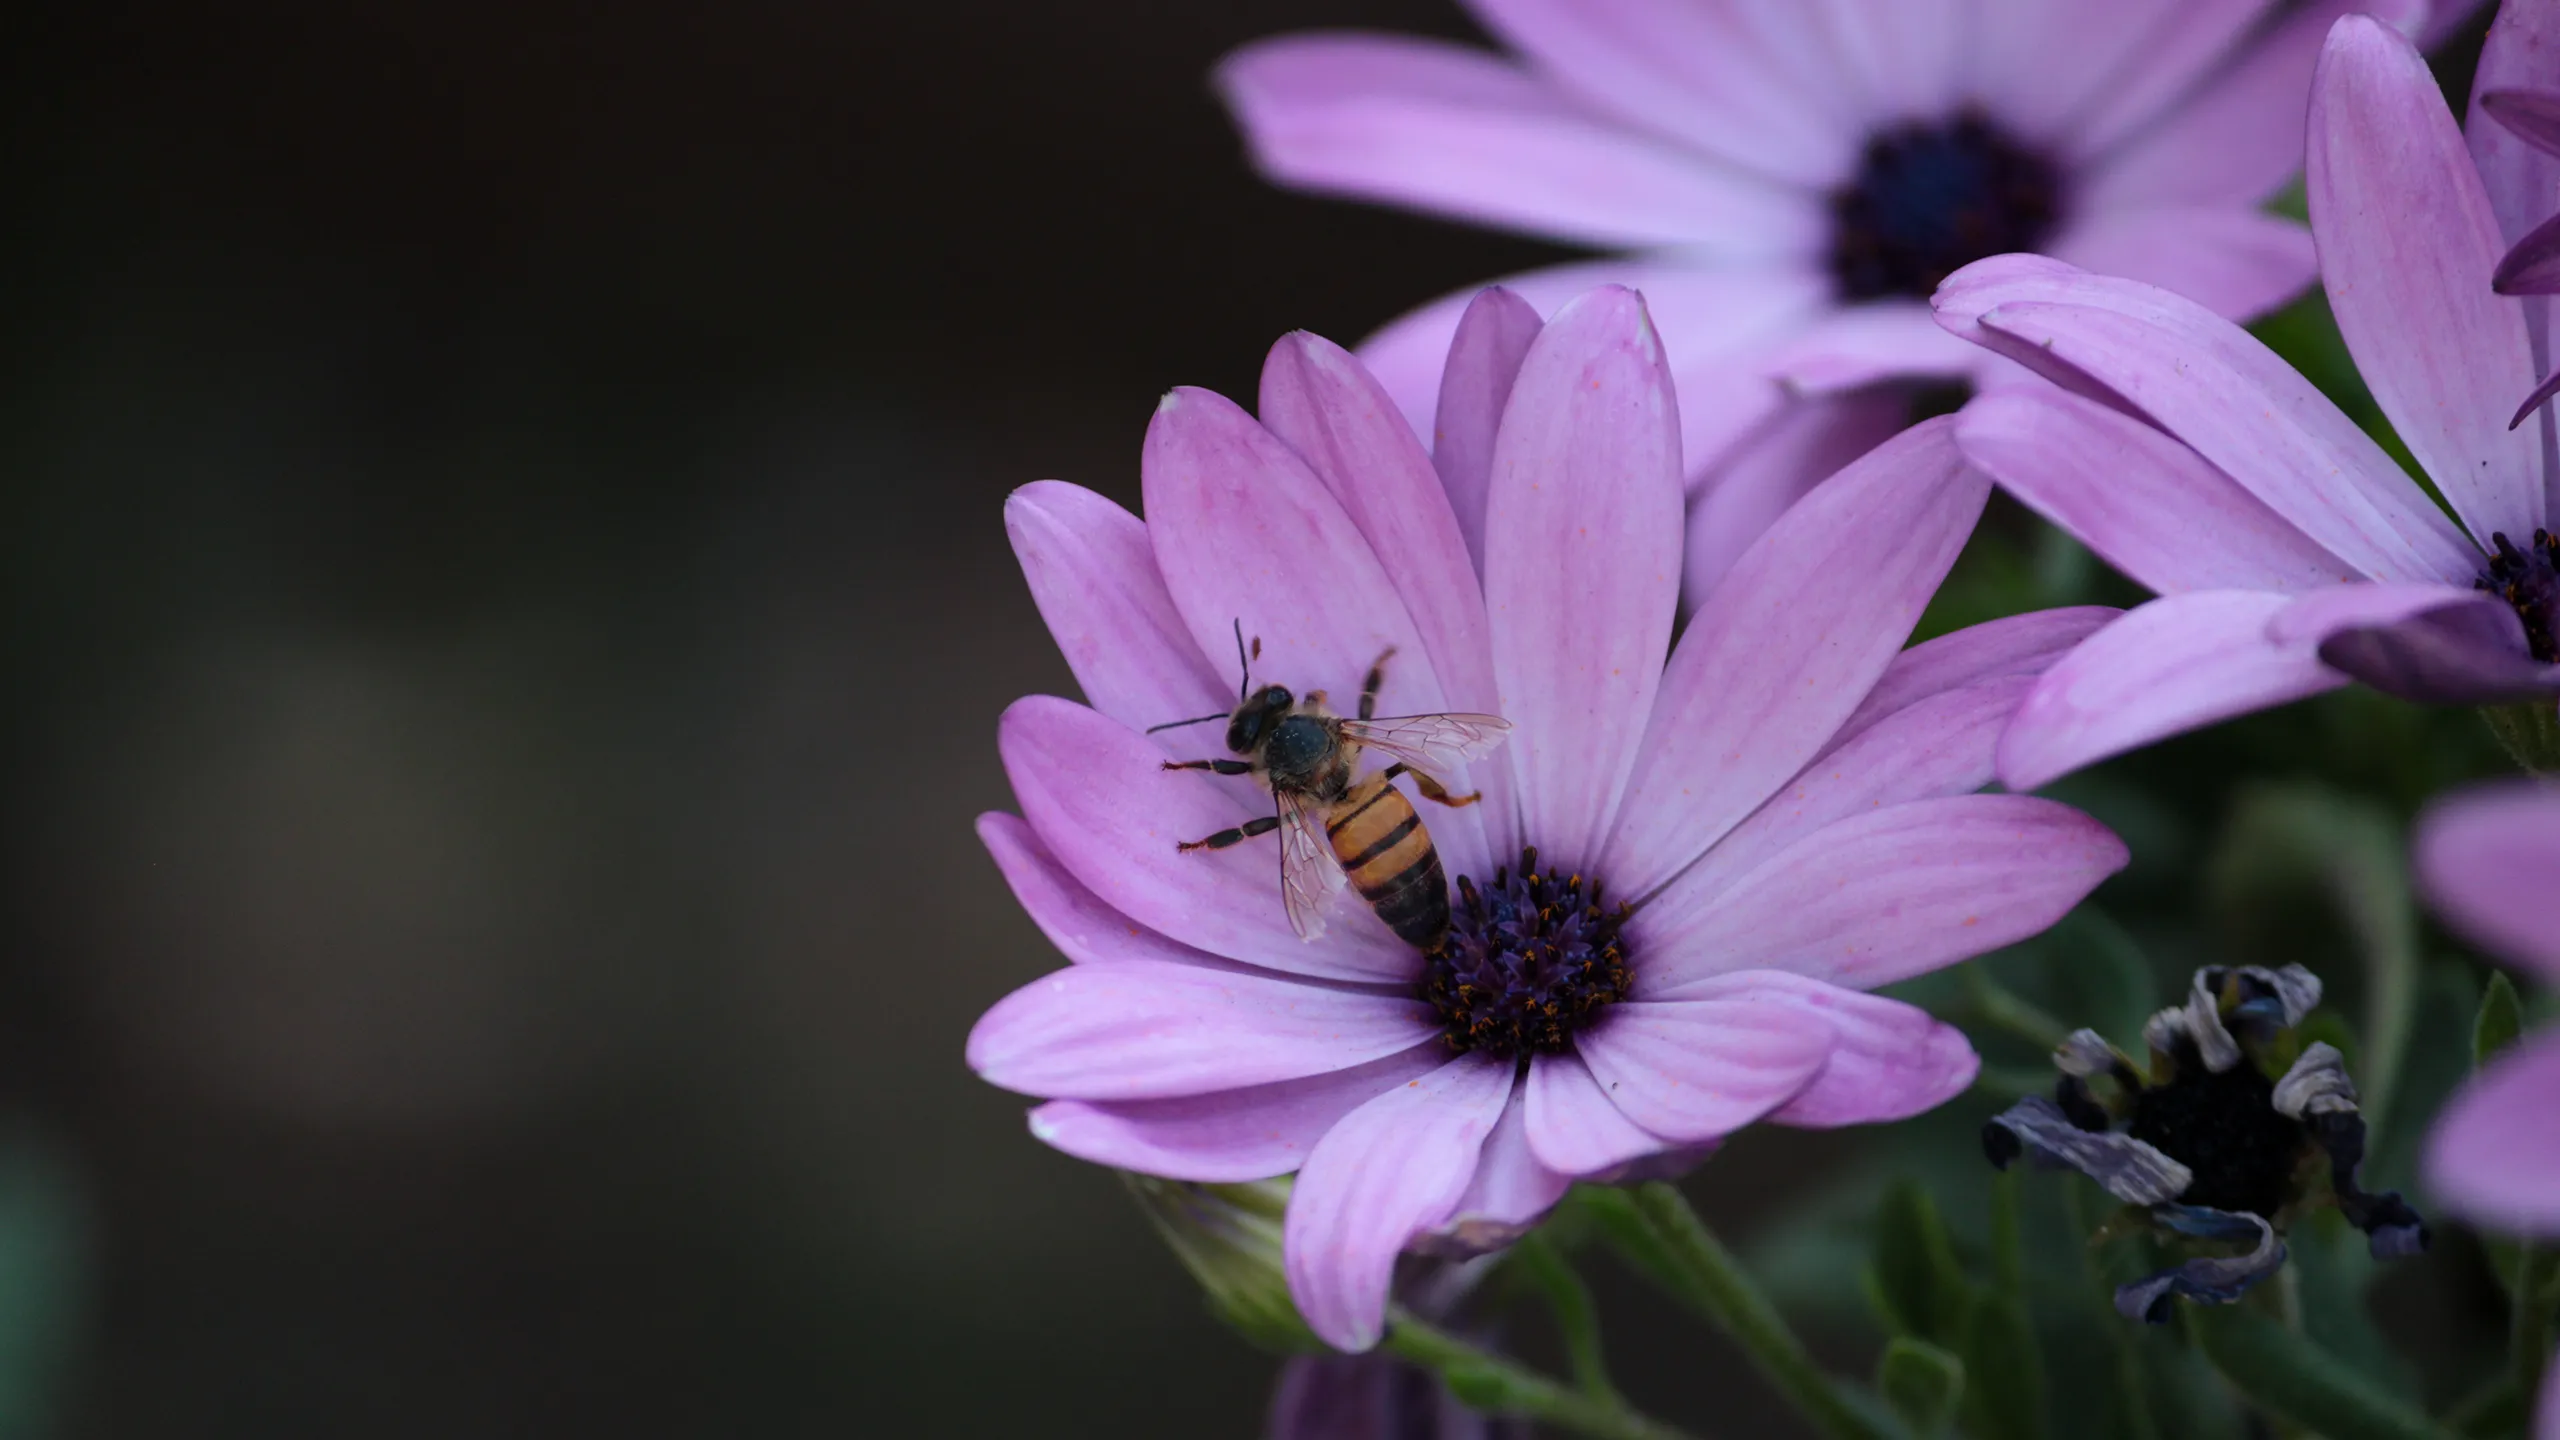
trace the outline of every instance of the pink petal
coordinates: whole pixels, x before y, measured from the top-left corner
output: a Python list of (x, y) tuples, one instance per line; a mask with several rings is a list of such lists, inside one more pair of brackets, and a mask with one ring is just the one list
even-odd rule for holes
[(2163, 594), (2235, 588), (2296, 592), (2360, 577), (2353, 568), (2312, 541), (2194, 451), (2162, 432), (2109, 407), (2058, 389), (2019, 387), (1977, 398), (1960, 414), (1955, 436), (1967, 459), (2024, 502), (2144, 586)]
[(1672, 946), (1692, 920), (1756, 867), (1800, 839), (1835, 822), (1911, 801), (1971, 793), (1992, 781), (1997, 743), (2035, 678), (2031, 672), (1991, 677), (1920, 699), (1873, 724), (1819, 758), (1697, 862), (1663, 888), (1641, 910), (1630, 931), (1644, 943), (1657, 936)]
[(1901, 651), (1835, 737), (1825, 755), (1839, 752), (1848, 741), (1871, 726), (1934, 697), (1990, 680), (2040, 674), (2086, 637), (2123, 613), (2109, 606), (2086, 606), (2049, 609), (2005, 617), (1955, 631)]
[(2505, 426), (2507, 398), (2528, 392), (2538, 379), (2520, 308), (2494, 294), (2489, 283), (2505, 245), (2460, 133), (2422, 57), (2404, 37), (2367, 18), (2350, 16), (2333, 29), (2316, 78), (2311, 109), (2307, 185), (2323, 277), (2344, 339), (2377, 401), (2419, 464), (2482, 543), (2495, 531), (2524, 540), (2545, 520), (2539, 437)]
[(2142, 605), (2096, 634), (2043, 676), (2020, 707), (1999, 747), (2001, 781), (2012, 790), (2030, 790), (2104, 758), (2231, 717), (2297, 700), (2345, 684), (2346, 677), (2322, 664), (2310, 648), (2277, 646), (2267, 635), (2268, 623), (2292, 601), (2273, 592), (2222, 590), (2191, 592)]
[[(1234, 626), (1263, 643), (1253, 678), (1304, 692), (1324, 690), (1337, 711), (1349, 713), (1370, 664), (1392, 647), (1378, 714), (1395, 715), (1483, 708), (1458, 703), (1388, 571), (1350, 514), (1291, 448), (1222, 396), (1186, 387), (1166, 396), (1149, 428), (1142, 456), (1142, 481), (1158, 567), (1197, 644), (1234, 646)], [(1464, 810), (1431, 816), (1433, 835), (1460, 865), (1485, 863), (1484, 819)], [(1453, 551), (1439, 557), (1435, 622), (1455, 627), (1448, 643), (1462, 652), (1469, 644), (1466, 596), (1444, 593), (1463, 557)], [(1429, 482), (1423, 471), (1407, 484)]]
[(1656, 0), (1469, 0), (1469, 7), (1488, 28), (1523, 52), (1560, 86), (1592, 108), (1615, 115), (1633, 128), (1656, 130), (1732, 164), (1811, 188), (1827, 187), (1851, 173), (1860, 136), (1842, 112), (1810, 101), (1804, 70), (1790, 65), (1762, 31), (1789, 19), (1782, 12), (1730, 6), (1665, 5)]
[(1599, 1175), (1671, 1147), (1671, 1143), (1637, 1125), (1620, 1110), (1580, 1056), (1569, 1052), (1534, 1057), (1523, 1089), (1527, 1139), (1539, 1159), (1556, 1171), (1575, 1176)]
[[(1353, 356), (1322, 338), (1298, 331), (1274, 345), (1263, 372), (1260, 405), (1264, 427), (1295, 449), (1336, 498), (1377, 556), (1391, 559), (1387, 574), (1420, 635), (1432, 669), (1441, 681), (1444, 704), (1433, 708), (1469, 712), (1491, 712), (1498, 702), (1492, 677), (1487, 621), (1476, 570), (1444, 487), (1413, 432), (1382, 390)], [(1491, 853), (1483, 837), (1490, 816), (1509, 817), (1511, 798), (1495, 781), (1481, 808), (1433, 814), (1431, 831), (1453, 864), (1483, 866)], [(1478, 788), (1467, 766), (1446, 775), (1463, 792)], [(1486, 765), (1487, 774), (1507, 774), (1503, 766)]]
[(1527, 1135), (1525, 1086), (1514, 1085), (1500, 1119), (1479, 1152), (1474, 1175), (1433, 1238), (1430, 1250), (1478, 1254), (1512, 1244), (1551, 1210), (1571, 1184), (1571, 1178), (1547, 1167), (1533, 1151)]
[[(2477, 95), (2476, 104), (2500, 125), (2547, 154), (2560, 155), (2560, 92), (2544, 89), (2484, 90)], [(2534, 6), (2519, 6), (2519, 10), (2532, 10)], [(2502, 14), (2499, 24), (2504, 25), (2507, 18)]]
[(1819, 483), (1906, 427), (1910, 409), (1909, 396), (1897, 388), (1881, 387), (1834, 397), (1792, 401), (1754, 436), (1730, 450), (1725, 460), (1701, 478), (1690, 510), (1684, 562), (1683, 609), (1692, 613), (1776, 519)]
[(1434, 1072), (1448, 1062), (1447, 1048), (1435, 1040), (1364, 1064), (1323, 1074), (1195, 1096), (1125, 1101), (1054, 1100), (1032, 1110), (1029, 1123), (1034, 1136), (1063, 1152), (1094, 1163), (1166, 1178), (1206, 1183), (1237, 1183), (1289, 1173), (1300, 1167), (1312, 1146), (1343, 1117), (1375, 1097)]
[(2560, 1034), (2546, 1031), (2501, 1057), (2458, 1090), (2439, 1115), (2429, 1136), (2423, 1165), (2430, 1190), (2455, 1212), (2498, 1231), (2539, 1236), (2560, 1235)]
[(1638, 296), (1612, 286), (1570, 303), (1546, 325), (1525, 360), (1498, 436), (1487, 516), (1485, 596), (1494, 627), (1493, 655), (1503, 714), (1515, 727), (1509, 744), (1524, 837), (1561, 863), (1581, 863), (1596, 855), (1635, 754), (1661, 673), (1678, 594), (1682, 496), (1675, 404), (1660, 348)]
[(1468, 302), (1447, 347), (1447, 359), (1439, 379), (1432, 459), (1480, 579), (1483, 553), (1484, 516), (1497, 426), (1524, 357), (1543, 323), (1537, 311), (1512, 291), (1496, 286), (1483, 290)]
[(1513, 63), (1471, 48), (1415, 38), (1337, 34), (1288, 36), (1252, 44), (1225, 58), (1214, 77), (1264, 173), (1279, 184), (1410, 206), (1562, 240), (1608, 246), (1696, 245), (1736, 259), (1810, 254), (1821, 242), (1818, 208), (1804, 195), (1598, 115)]
[(2170, 202), (2254, 206), (2285, 184), (2303, 164), (2302, 122), (2323, 39), (2338, 16), (2358, 10), (2408, 30), (2426, 10), (2423, 0), (2312, 0), (2289, 11), (2237, 60), (2181, 103), (2097, 162), (2078, 198), (2087, 214)]
[(2550, 896), (2560, 885), (2560, 794), (2535, 785), (2514, 784), (2475, 791), (2434, 806), (2420, 821), (2414, 847), (2417, 873), (2430, 901), (2456, 929), (2497, 957), (2532, 967), (2547, 983), (2560, 984), (2560, 929), (2551, 925)]
[(2310, 383), (2245, 331), (2178, 296), (2137, 282), (2086, 274), (2042, 257), (2005, 256), (1977, 263), (1949, 278), (1934, 301), (1941, 324), (2086, 394), (2092, 386), (2161, 424), (2321, 546), (2374, 578), (2468, 580), (2477, 566), (2477, 552), (2376, 444)]
[(2501, 258), (2492, 276), (2493, 287), (2498, 294), (2508, 296), (2547, 295), (2560, 291), (2560, 214), (2531, 231)]
[(1824, 1018), (1797, 1007), (1735, 1001), (1620, 1001), (1575, 1038), (1578, 1051), (1609, 1100), (1632, 1121), (1673, 1141), (1701, 1141), (1722, 1137), (1769, 1113), (1801, 1092), (1822, 1067), (1833, 1045), (1833, 1028)]
[(2291, 219), (2227, 205), (2158, 205), (2092, 214), (2055, 239), (2050, 253), (2089, 272), (2122, 276), (2166, 288), (2232, 320), (2250, 321), (2298, 297), (2320, 274), (2309, 230)]
[(1972, 59), (1971, 89), (1985, 99), (1988, 110), (2021, 137), (2050, 145), (2064, 139), (2076, 119), (2104, 97), (2119, 71), (2138, 57), (2157, 32), (2177, 19), (2178, 0), (2130, 0), (2126, 3), (2056, 3), (2052, 0), (1977, 0), (1970, 50)]
[(2560, 158), (2529, 135), (2501, 120), (2510, 107), (2504, 97), (2551, 90), (2555, 56), (2560, 56), (2560, 9), (2540, 4), (2501, 5), (2484, 44), (2474, 77), (2470, 123), (2465, 127), (2469, 147), (2504, 238), (2512, 243), (2551, 215), (2560, 193)]
[(2420, 703), (2483, 705), (2538, 699), (2560, 692), (2560, 667), (2542, 665), (2529, 655), (2516, 613), (2503, 599), (2477, 590), (2445, 586), (2376, 584), (2333, 587), (2303, 596), (2271, 623), (2268, 636), (2279, 645), (2312, 645), (2326, 665), (2383, 692)]
[(1514, 1081), (1510, 1063), (1469, 1055), (1372, 1099), (1324, 1134), (1300, 1171), (1284, 1224), (1284, 1262), (1293, 1297), (1313, 1332), (1337, 1349), (1357, 1352), (1372, 1347), (1382, 1332), (1385, 1305), (1396, 1257), (1416, 1235), (1442, 1224), (1468, 1187), (1483, 1143), (1501, 1115)]
[(999, 728), (999, 749), (1026, 818), (1061, 864), (1106, 905), (1177, 943), (1273, 970), (1347, 980), (1410, 982), (1417, 974), (1416, 954), (1353, 898), (1339, 902), (1320, 941), (1301, 941), (1288, 924), (1281, 899), (1277, 840), (1267, 837), (1218, 851), (1176, 852), (1177, 841), (1198, 839), (1271, 811), (1269, 799), (1248, 780), (1162, 770), (1162, 751), (1150, 739), (1090, 710), (1052, 697), (1033, 696), (1009, 706)]
[(1769, 364), (1769, 373), (1794, 394), (1809, 397), (1837, 394), (1892, 379), (1957, 379), (1971, 376), (1985, 365), (1980, 352), (1953, 340), (1937, 327), (1926, 307), (1915, 301), (1875, 301), (1842, 309), (1810, 326), (1800, 337), (1780, 348)]
[(1136, 960), (1230, 966), (1231, 962), (1167, 939), (1109, 906), (1067, 871), (1027, 822), (1006, 812), (989, 812), (978, 817), (977, 832), (1024, 910), (1065, 957), (1073, 963), (1108, 963)]
[(1778, 1123), (1818, 1128), (1901, 1120), (1926, 1112), (1964, 1092), (1979, 1071), (1979, 1060), (1963, 1033), (1909, 1004), (1781, 971), (1747, 971), (1715, 976), (1686, 992), (1701, 1000), (1740, 1000), (1794, 1006), (1822, 1017), (1832, 1028), (1835, 1042), (1825, 1065), (1808, 1087), (1770, 1117)]
[(1743, 877), (1677, 929), (1658, 921), (1629, 928), (1638, 995), (1648, 998), (1684, 999), (1696, 983), (1736, 970), (1776, 969), (1865, 990), (1888, 984), (2024, 939), (2052, 925), (2128, 859), (2123, 843), (2098, 822), (2071, 808), (2036, 797), (1992, 794), (1916, 800), (1852, 816), (1804, 835)]
[(1858, 108), (1853, 113), (1870, 129), (1942, 117), (1972, 99), (1963, 92), (1973, 0), (1902, 0), (1882, 6), (1868, 0), (1799, 0), (1804, 27), (1819, 31), (1839, 76), (1830, 87)]
[[(2560, 197), (2560, 158), (2493, 119), (2487, 98), (2507, 91), (2548, 89), (2556, 57), (2560, 57), (2560, 8), (2544, 4), (2501, 5), (2480, 56), (2473, 83), (2473, 103), (2465, 136), (2504, 240), (2515, 245), (2551, 216)], [(2542, 445), (2546, 513), (2560, 516), (2560, 437), (2551, 415), (2535, 416), (2532, 426)], [(2546, 373), (2553, 370), (2549, 335), (2552, 300), (2533, 295), (2519, 301), (2537, 362)], [(2510, 423), (2519, 425), (2546, 396), (2539, 386)]]
[[(2075, 121), (2073, 147), (2081, 155), (2103, 153), (2144, 130), (2176, 102), (2186, 100), (2209, 73), (2226, 65), (2243, 40), (2274, 5), (2274, 0), (2191, 0), (2185, 4), (2130, 7), (2154, 12), (2160, 20), (2137, 43), (2126, 46), (2109, 83), (2092, 94), (2093, 104)], [(2091, 6), (2066, 7), (2086, 12)]]
[(1418, 1000), (1309, 984), (1292, 978), (1216, 972), (1189, 965), (1134, 960), (1110, 965), (1073, 966), (1050, 974), (1000, 1000), (973, 1027), (967, 1045), (968, 1064), (991, 1084), (1022, 1093), (1088, 1100), (1130, 1100), (1203, 1095), (1349, 1068), (1415, 1047), (1434, 1037), (1440, 1026), (1429, 1007)]
[[(1500, 281), (1542, 314), (1552, 315), (1564, 304), (1604, 283), (1640, 290), (1657, 329), (1680, 396), (1683, 453), (1692, 471), (1704, 468), (1776, 412), (1785, 397), (1763, 369), (1769, 349), (1830, 308), (1830, 278), (1810, 263), (1735, 265), (1689, 257), (1664, 256), (1579, 262), (1513, 276)], [(1359, 356), (1419, 429), (1431, 422), (1438, 388), (1458, 318), (1479, 291), (1473, 286), (1409, 313), (1360, 345)]]
[(1988, 480), (1963, 465), (1952, 441), (1952, 420), (1941, 417), (1906, 431), (1816, 488), (1770, 528), (1701, 606), (1671, 658), (1618, 821), (1597, 867), (1615, 893), (1645, 896), (1683, 870), (1819, 752), (1888, 666), (1956, 557), (1987, 497)]
[(1136, 728), (1233, 707), (1234, 689), (1202, 655), (1165, 590), (1143, 522), (1104, 497), (1065, 482), (1042, 481), (1017, 489), (1005, 502), (1006, 529), (1036, 604), (1089, 703), (1113, 718)]

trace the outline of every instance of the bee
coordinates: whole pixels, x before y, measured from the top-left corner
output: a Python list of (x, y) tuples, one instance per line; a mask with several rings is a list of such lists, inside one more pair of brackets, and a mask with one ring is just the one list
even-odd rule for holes
[[(1252, 686), (1249, 668), (1260, 653), (1258, 636), (1248, 653), (1239, 622), (1237, 636), (1243, 680), (1235, 710), (1151, 727), (1148, 733), (1225, 718), (1227, 749), (1241, 757), (1165, 762), (1163, 769), (1255, 776), (1275, 797), (1275, 813), (1176, 847), (1182, 852), (1223, 849), (1279, 829), (1283, 902), (1293, 929), (1304, 940), (1321, 935), (1332, 900), (1347, 880), (1397, 936), (1426, 951), (1438, 943), (1451, 923), (1447, 884), (1438, 854), (1414, 807), (1391, 782), (1409, 774), (1425, 797), (1452, 808), (1474, 804), (1479, 794), (1452, 795), (1434, 772), (1492, 753), (1508, 736), (1509, 723), (1494, 715), (1454, 713), (1377, 717), (1373, 713), (1393, 646), (1379, 656), (1366, 675), (1354, 719), (1331, 715), (1321, 690), (1298, 697), (1281, 685)], [(1391, 757), (1393, 763), (1362, 778), (1356, 764), (1367, 749)]]

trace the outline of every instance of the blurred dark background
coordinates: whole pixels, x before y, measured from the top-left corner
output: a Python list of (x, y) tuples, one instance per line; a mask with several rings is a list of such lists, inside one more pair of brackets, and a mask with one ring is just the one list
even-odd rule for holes
[[(1254, 35), (1330, 22), (1466, 34), (1439, 0), (1226, 4), (322, 4), (67, 5), (13, 13), (0, 69), (9, 192), (1, 396), (6, 916), (0, 1008), (0, 1358), (34, 1380), (0, 1397), (8, 1433), (132, 1436), (1250, 1434), (1270, 1367), (1217, 1329), (1109, 1176), (1046, 1152), (959, 1058), (976, 1012), (1055, 962), (975, 845), (971, 817), (1009, 802), (991, 738), (1008, 699), (1072, 687), (1020, 585), (998, 518), (1010, 487), (1055, 475), (1135, 502), (1137, 441), (1162, 389), (1197, 382), (1249, 398), (1264, 348), (1293, 326), (1351, 340), (1413, 301), (1545, 257), (1531, 244), (1264, 189), (1204, 81), (1218, 55)], [(1758, 1402), (1700, 1397), (1749, 1434)], [(1689, 1338), (1654, 1363), (1694, 1379)]]

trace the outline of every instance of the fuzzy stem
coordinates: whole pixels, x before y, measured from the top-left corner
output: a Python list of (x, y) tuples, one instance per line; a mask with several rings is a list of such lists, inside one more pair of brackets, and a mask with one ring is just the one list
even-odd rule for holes
[(2102, 1332), (2110, 1338), (2121, 1404), (2120, 1414), (2127, 1440), (2159, 1440), (2159, 1431), (2152, 1415), (2149, 1396), (2138, 1346), (2137, 1333), (2114, 1306), (2114, 1287), (2105, 1276), (2083, 1185), (2069, 1184), (2062, 1187), (2072, 1229), (2093, 1236), (2082, 1248), (2082, 1262), (2096, 1303), (2095, 1309)]
[(2517, 1245), (2515, 1281), (2511, 1291), (2511, 1363), (2519, 1395), (2538, 1396), (2542, 1372), (2552, 1346), (2552, 1300), (2545, 1290), (2560, 1274), (2560, 1249), (2523, 1241)]
[(1529, 1282), (1540, 1291), (1562, 1338), (1575, 1384), (1595, 1399), (1623, 1403), (1607, 1375), (1595, 1307), (1587, 1286), (1553, 1242), (1534, 1232), (1512, 1247), (1512, 1260)]
[(1978, 961), (1964, 966), (1972, 1012), (1984, 1025), (2007, 1032), (2043, 1050), (2049, 1051), (2060, 1045), (2070, 1031), (2060, 1021), (2000, 984)]
[(1599, 1440), (1693, 1440), (1688, 1434), (1629, 1409), (1622, 1401), (1595, 1396), (1573, 1388), (1441, 1330), (1409, 1314), (1396, 1313), (1381, 1346), (1390, 1354), (1437, 1373), (1463, 1403), (1482, 1411), (1522, 1415), (1569, 1432)]
[(2369, 1378), (2279, 1322), (2244, 1305), (2197, 1305), (2186, 1306), (2187, 1323), (2197, 1346), (2218, 1371), (2255, 1406), (2269, 1416), (2337, 1440), (2452, 1440), (2449, 1433), (2374, 1385)]
[(1629, 1190), (1594, 1189), (1590, 1206), (1621, 1255), (1739, 1343), (1759, 1371), (1819, 1433), (1834, 1440), (1879, 1440), (1886, 1432), (1852, 1407), (1736, 1260), (1669, 1183), (1654, 1182)]

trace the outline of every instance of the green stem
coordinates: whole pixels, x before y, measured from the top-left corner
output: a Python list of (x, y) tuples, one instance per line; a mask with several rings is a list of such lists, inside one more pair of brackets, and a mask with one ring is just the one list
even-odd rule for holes
[(2001, 1291), (2010, 1298), (2023, 1301), (2025, 1267), (2019, 1196), (2020, 1171), (2014, 1168), (2002, 1171), (1994, 1178), (1990, 1214), (1990, 1233), (1995, 1279)]
[(1481, 1411), (1522, 1415), (1595, 1440), (1692, 1440), (1688, 1434), (1629, 1409), (1622, 1401), (1587, 1394), (1443, 1331), (1401, 1311), (1393, 1316), (1382, 1346), (1387, 1352), (1438, 1374), (1463, 1403)]
[(1974, 1015), (1985, 1025), (2008, 1032), (2043, 1050), (2051, 1051), (2065, 1039), (2070, 1030), (2057, 1019), (1998, 983), (1978, 961), (1964, 965)]
[(2482, 707), (2479, 712), (2516, 764), (2530, 775), (2545, 776), (2560, 773), (2560, 716), (2548, 702), (2531, 702), (2517, 705)]
[(1594, 1189), (1590, 1207), (1622, 1255), (1739, 1343), (1756, 1367), (1818, 1432), (1835, 1440), (1878, 1440), (1886, 1433), (1850, 1405), (1763, 1294), (1672, 1185), (1656, 1181), (1631, 1190)]
[[(2120, 1394), (2120, 1411), (2127, 1440), (2159, 1440), (2159, 1432), (2152, 1415), (2135, 1332), (2114, 1307), (2113, 1286), (2104, 1275), (2094, 1239), (2082, 1247), (2083, 1267), (2093, 1289), (2101, 1332), (2110, 1337)], [(2062, 1186), (2073, 1231), (2087, 1235), (2094, 1230), (2082, 1184), (2073, 1183)]]
[(2560, 1249), (2528, 1242), (2518, 1242), (2515, 1279), (2511, 1294), (2511, 1364), (2520, 1395), (2538, 1396), (2543, 1368), (2552, 1349), (2552, 1302), (2545, 1289), (2560, 1273)]
[(2189, 1305), (2184, 1312), (2199, 1350), (2233, 1386), (2269, 1416), (2337, 1440), (2451, 1440), (2451, 1434), (2371, 1383), (2367, 1377), (2277, 1321), (2243, 1305)]
[(1623, 1403), (1607, 1375), (1595, 1307), (1586, 1284), (1555, 1245), (1535, 1231), (1514, 1245), (1510, 1260), (1541, 1293), (1561, 1335), (1574, 1381), (1586, 1394), (1615, 1403)]

